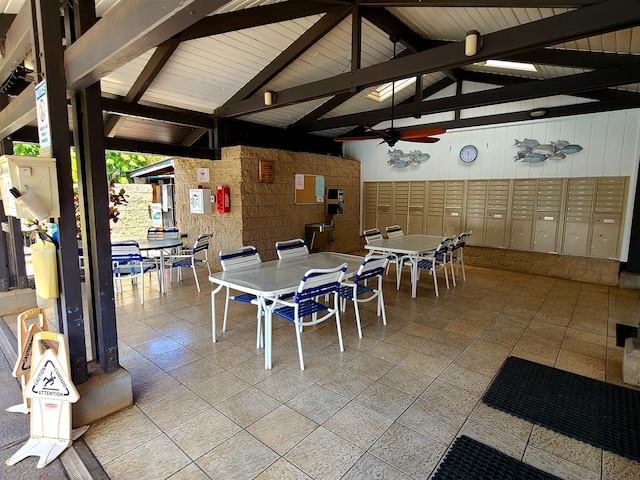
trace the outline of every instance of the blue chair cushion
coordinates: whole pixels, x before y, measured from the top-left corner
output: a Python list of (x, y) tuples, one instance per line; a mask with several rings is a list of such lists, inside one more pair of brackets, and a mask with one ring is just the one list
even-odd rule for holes
[[(318, 312), (327, 311), (329, 307), (313, 300), (307, 300), (299, 303), (299, 317), (301, 318)], [(295, 309), (291, 306), (285, 306), (280, 308), (275, 309), (273, 313), (291, 322), (295, 322)]]

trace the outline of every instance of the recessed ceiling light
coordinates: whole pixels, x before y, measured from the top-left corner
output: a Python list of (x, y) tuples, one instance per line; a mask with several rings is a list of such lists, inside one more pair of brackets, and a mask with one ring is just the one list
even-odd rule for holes
[[(367, 97), (376, 101), (381, 102), (392, 96), (392, 83), (390, 82), (382, 85), (367, 95)], [(406, 79), (396, 81), (393, 87), (396, 93), (410, 85), (414, 84), (416, 79), (415, 77), (411, 77)]]
[(533, 64), (527, 63), (516, 62), (499, 60), (486, 60), (485, 62), (481, 62), (476, 64), (481, 66), (497, 68), (515, 70), (528, 71), (533, 72), (537, 72), (536, 68)]

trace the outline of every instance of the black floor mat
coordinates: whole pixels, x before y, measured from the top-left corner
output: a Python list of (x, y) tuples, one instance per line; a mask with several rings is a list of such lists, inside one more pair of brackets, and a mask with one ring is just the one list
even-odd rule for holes
[(483, 402), (492, 407), (565, 435), (640, 462), (640, 391), (618, 386), (514, 357), (508, 357), (483, 397)]
[(559, 479), (559, 478), (506, 455), (499, 451), (465, 436), (460, 436), (453, 444), (445, 458), (431, 478), (435, 480), (547, 480)]

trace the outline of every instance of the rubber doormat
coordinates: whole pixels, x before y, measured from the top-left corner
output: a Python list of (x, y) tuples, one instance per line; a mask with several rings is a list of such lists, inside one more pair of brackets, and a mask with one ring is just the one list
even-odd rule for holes
[(515, 357), (509, 357), (502, 366), (496, 377), (483, 396), (483, 402), (492, 407), (565, 435), (640, 462), (640, 391), (607, 383)]
[(499, 451), (465, 436), (460, 436), (453, 444), (445, 458), (431, 478), (435, 480), (547, 480), (559, 479), (559, 478), (506, 455)]

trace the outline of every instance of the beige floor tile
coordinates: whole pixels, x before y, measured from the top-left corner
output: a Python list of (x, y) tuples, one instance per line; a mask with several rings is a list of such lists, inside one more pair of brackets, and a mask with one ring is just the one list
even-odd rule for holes
[(395, 422), (370, 449), (368, 452), (412, 478), (428, 478), (445, 452), (447, 447), (433, 439)]
[(464, 423), (465, 417), (457, 415), (450, 410), (444, 409), (433, 403), (426, 402), (421, 399), (417, 399), (398, 419), (398, 423), (436, 440), (442, 444), (447, 445), (451, 443)]
[(171, 476), (170, 475), (169, 480), (208, 480), (209, 478), (195, 463), (191, 463)]
[(358, 395), (375, 381), (369, 377), (355, 374), (345, 367), (341, 367), (323, 378), (317, 383), (336, 392), (350, 399), (354, 398)]
[(355, 398), (354, 402), (364, 406), (392, 420), (396, 419), (415, 401), (416, 397), (406, 393), (393, 387), (380, 382), (376, 382)]
[(401, 366), (418, 371), (422, 372), (426, 375), (433, 377), (437, 377), (446, 368), (449, 363), (448, 361), (433, 357), (418, 352), (414, 352), (400, 363)]
[(419, 397), (423, 401), (429, 404), (433, 404), (443, 409), (449, 410), (456, 415), (467, 418), (479, 400), (479, 394), (438, 379), (433, 382)]
[(512, 458), (521, 459), (527, 445), (526, 441), (506, 434), (499, 430), (494, 429), (487, 425), (478, 423), (472, 420), (467, 420), (460, 431), (459, 435), (465, 435), (479, 442), (496, 449)]
[(640, 478), (640, 462), (629, 459), (610, 452), (604, 451), (602, 456), (603, 460), (602, 479), (605, 480), (632, 479)]
[(233, 422), (213, 407), (209, 407), (208, 409), (196, 415), (192, 416), (186, 421), (166, 430), (167, 436), (183, 451), (193, 460), (197, 459), (209, 451), (230, 438), (241, 430), (240, 426)]
[(386, 342), (379, 342), (365, 353), (367, 354), (395, 364), (399, 363), (407, 357), (412, 352), (403, 347), (390, 344)]
[(198, 360), (179, 367), (168, 372), (170, 376), (171, 376), (184, 385), (189, 386), (196, 385), (209, 378), (222, 372), (222, 368), (210, 361), (204, 358), (199, 358)]
[(378, 383), (383, 383), (414, 396), (419, 395), (436, 379), (420, 372), (398, 365), (381, 377), (378, 381)]
[(479, 395), (483, 393), (489, 385), (493, 377), (492, 376), (477, 372), (461, 367), (455, 363), (448, 366), (438, 378), (444, 381), (465, 389), (470, 391)]
[(281, 402), (286, 402), (311, 386), (313, 382), (305, 377), (288, 369), (284, 369), (268, 377), (255, 385), (260, 390), (266, 393)]
[(280, 458), (263, 472), (257, 476), (255, 480), (312, 480), (310, 477), (286, 460), (282, 458)]
[(285, 459), (313, 478), (339, 478), (350, 469), (363, 454), (364, 450), (323, 427), (319, 427), (310, 435), (304, 439), (285, 455)]
[(194, 416), (210, 408), (209, 404), (186, 387), (174, 394), (165, 398), (161, 402), (157, 402), (142, 407), (142, 411), (160, 428), (164, 431), (166, 431), (182, 423), (187, 421)]
[(196, 463), (211, 479), (244, 480), (256, 477), (279, 458), (278, 454), (259, 441), (255, 437), (244, 431), (240, 432), (199, 458)]
[(215, 408), (224, 414), (233, 421), (242, 427), (245, 428), (279, 407), (281, 403), (263, 392), (254, 387), (249, 387), (217, 404)]
[(480, 401), (474, 408), (468, 419), (485, 426), (497, 430), (505, 434), (516, 438), (521, 441), (527, 442), (533, 428), (533, 424), (529, 422), (492, 408)]
[(363, 353), (352, 360), (345, 365), (347, 367), (354, 373), (358, 375), (363, 375), (373, 379), (378, 379), (394, 367), (395, 363), (377, 357), (367, 353)]
[(555, 366), (560, 369), (599, 380), (604, 381), (605, 377), (605, 372), (606, 362), (604, 359), (592, 357), (590, 356), (561, 349)]
[(382, 460), (374, 456), (367, 453), (361, 458), (356, 463), (342, 478), (342, 480), (382, 479), (389, 480), (410, 480), (410, 477), (404, 474), (397, 469), (388, 464)]
[(279, 454), (284, 455), (299, 442), (313, 432), (318, 426), (318, 424), (285, 405), (282, 405), (245, 429), (267, 446)]
[(157, 365), (165, 371), (168, 372), (203, 358), (200, 355), (187, 348), (182, 346), (178, 348), (165, 353), (150, 355), (149, 358), (153, 363)]
[(578, 465), (599, 474), (602, 468), (602, 460), (601, 449), (568, 437), (535, 424), (529, 442), (530, 446), (543, 451), (554, 456)]
[(525, 451), (523, 461), (530, 465), (546, 472), (567, 480), (598, 480), (601, 474), (589, 470), (576, 464), (536, 448), (532, 446), (528, 446)]
[(288, 401), (287, 405), (299, 413), (319, 424), (322, 424), (348, 403), (349, 399), (327, 388), (315, 384), (310, 387)]
[(372, 446), (394, 421), (360, 404), (353, 402), (348, 404), (323, 424), (324, 427), (361, 448), (365, 450)]
[(227, 372), (222, 372), (199, 384), (191, 387), (191, 390), (212, 405), (215, 405), (225, 400), (250, 387), (250, 384)]
[(128, 452), (161, 435), (162, 431), (137, 407), (133, 406), (103, 419), (93, 424), (82, 437), (98, 460), (103, 464), (107, 463)]
[[(106, 472), (111, 480), (128, 480), (134, 478), (167, 478), (187, 466), (190, 462), (189, 457), (164, 435), (161, 435), (129, 452), (122, 455), (110, 462), (103, 465)], [(162, 461), (155, 460), (158, 452), (162, 452)]]

